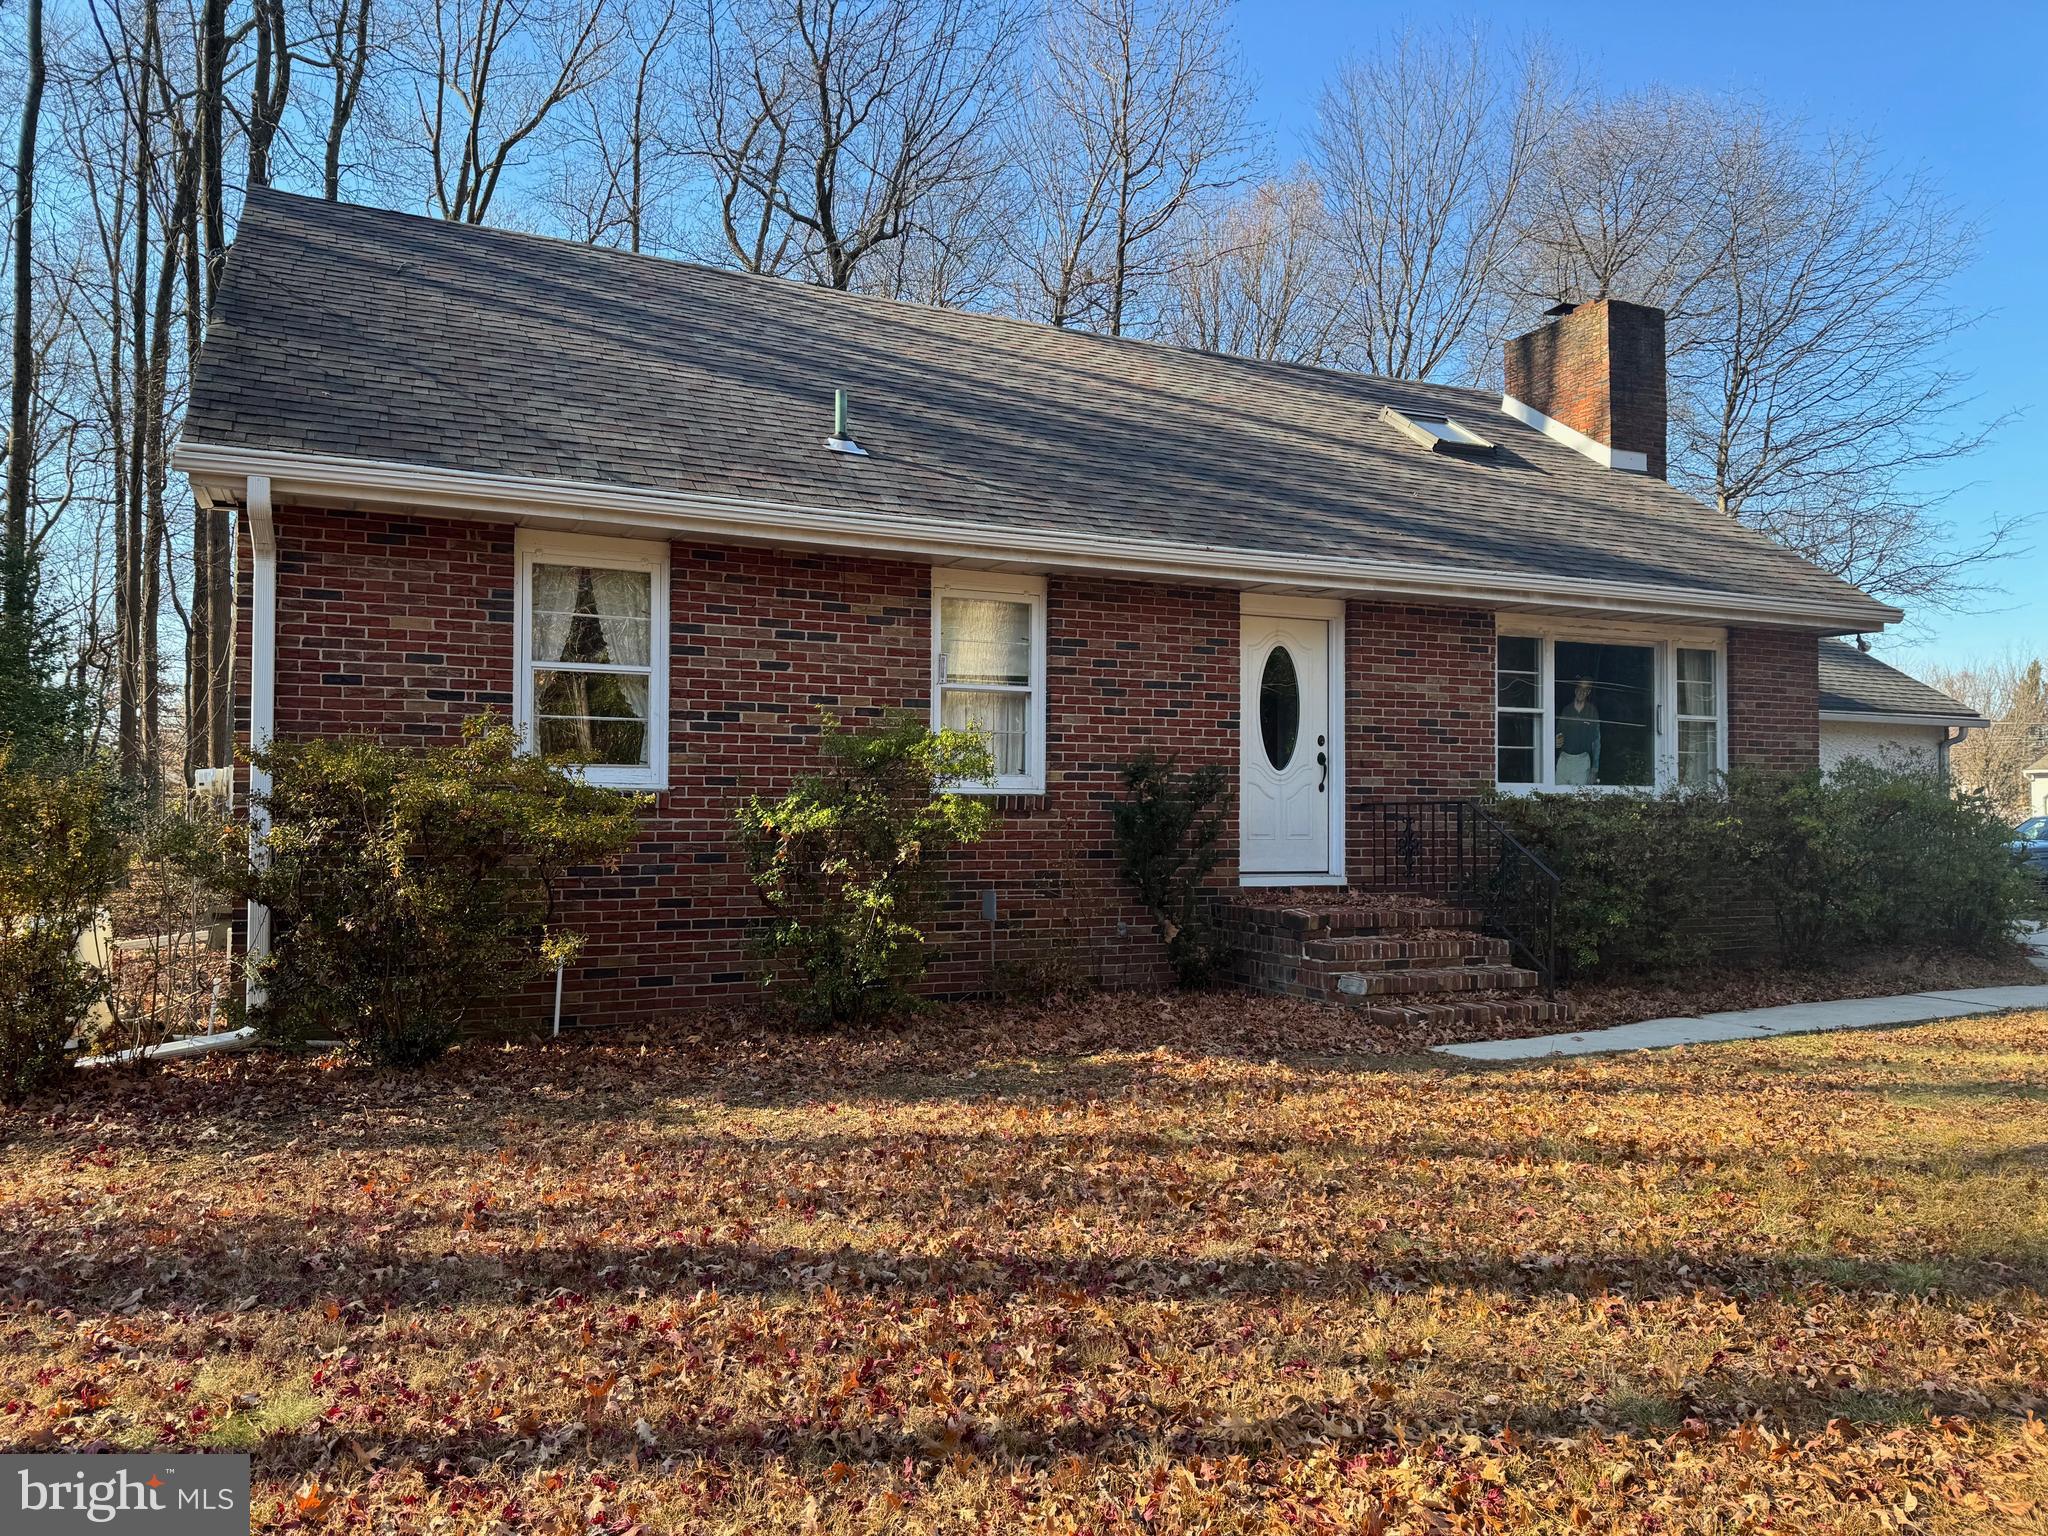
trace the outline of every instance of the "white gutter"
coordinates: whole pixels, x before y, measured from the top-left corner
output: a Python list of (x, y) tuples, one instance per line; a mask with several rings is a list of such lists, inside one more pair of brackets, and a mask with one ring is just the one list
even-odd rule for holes
[(173, 465), (199, 483), (233, 496), (246, 479), (268, 478), (272, 499), (320, 504), (376, 502), (495, 520), (784, 546), (792, 545), (922, 557), (938, 562), (1078, 569), (1237, 588), (1277, 587), (1334, 595), (1393, 597), (1480, 607), (1543, 607), (1807, 628), (1835, 634), (1866, 632), (1903, 619), (1903, 611), (1869, 600), (1841, 602), (1676, 588), (1649, 583), (1581, 579), (1338, 556), (1291, 556), (1221, 545), (1171, 545), (1124, 537), (978, 525), (914, 514), (862, 512), (588, 482), (496, 475), (408, 464), (183, 442), (174, 451)]
[[(252, 473), (246, 483), (246, 505), (252, 552), (251, 616), (250, 745), (252, 752), (268, 749), (275, 732), (277, 585), (277, 554), (272, 516), (272, 483), (267, 476)], [(260, 865), (268, 859), (263, 840), (269, 819), (263, 801), (272, 788), (270, 773), (252, 763), (249, 772), (249, 835), (252, 862)], [(247, 957), (250, 962), (269, 955), (271, 947), (271, 914), (269, 908), (251, 900), (247, 908)], [(255, 977), (253, 963), (245, 985), (245, 1002), (253, 1009), (264, 1000), (264, 990)]]
[(1966, 730), (1989, 724), (1983, 717), (1908, 713), (1883, 713), (1862, 711), (1821, 709), (1818, 717), (1827, 722), (1884, 725), (1953, 727)]

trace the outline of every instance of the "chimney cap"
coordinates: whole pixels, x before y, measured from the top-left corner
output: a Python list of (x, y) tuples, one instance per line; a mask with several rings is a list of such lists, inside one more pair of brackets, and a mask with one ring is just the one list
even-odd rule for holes
[(1580, 306), (1576, 303), (1569, 301), (1560, 301), (1543, 312), (1546, 317), (1561, 317), (1571, 314)]

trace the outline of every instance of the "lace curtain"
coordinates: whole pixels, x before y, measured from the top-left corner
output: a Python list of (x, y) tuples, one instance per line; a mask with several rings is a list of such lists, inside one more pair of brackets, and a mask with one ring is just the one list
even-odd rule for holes
[[(533, 653), (536, 663), (579, 662), (646, 667), (650, 657), (650, 578), (642, 571), (535, 564), (532, 568)], [(594, 619), (603, 640), (597, 654), (567, 655), (577, 619)]]

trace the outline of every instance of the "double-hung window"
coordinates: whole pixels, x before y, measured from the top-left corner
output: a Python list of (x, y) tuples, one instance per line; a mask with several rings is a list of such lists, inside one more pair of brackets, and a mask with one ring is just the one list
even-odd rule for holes
[(1676, 782), (1687, 787), (1710, 783), (1724, 762), (1722, 745), (1721, 654), (1717, 649), (1680, 646), (1675, 648)]
[(1526, 633), (1509, 626), (1497, 637), (1496, 696), (1496, 783), (1505, 788), (1558, 789), (1647, 789), (1708, 784), (1725, 766), (1724, 651), (1719, 635), (1640, 636), (1627, 630), (1531, 627)]
[(1003, 793), (1038, 793), (1044, 790), (1046, 725), (1045, 592), (1043, 578), (935, 570), (932, 603), (933, 685), (932, 720), (935, 728), (980, 730), (987, 743), (995, 766), (991, 780), (961, 789)]
[(666, 544), (523, 532), (518, 537), (516, 720), (527, 743), (543, 754), (575, 763), (586, 782), (620, 788), (655, 789), (667, 787), (667, 669), (668, 552)]

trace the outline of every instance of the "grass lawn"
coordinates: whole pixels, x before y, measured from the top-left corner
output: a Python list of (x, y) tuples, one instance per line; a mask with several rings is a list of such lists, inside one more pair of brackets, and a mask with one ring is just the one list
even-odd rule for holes
[(258, 1529), (497, 1531), (1989, 1531), (2048, 1530), (2048, 1013), (1500, 1070), (1390, 1053), (1334, 1056), (1305, 1004), (1123, 997), (1012, 1014), (972, 1011), (868, 1041), (697, 1037), (676, 1047), (473, 1048), (411, 1079), (245, 1057), (120, 1079), (0, 1119), (0, 1448), (251, 1448)]

